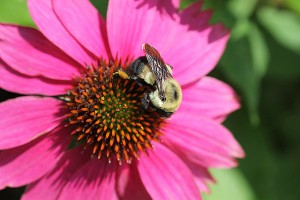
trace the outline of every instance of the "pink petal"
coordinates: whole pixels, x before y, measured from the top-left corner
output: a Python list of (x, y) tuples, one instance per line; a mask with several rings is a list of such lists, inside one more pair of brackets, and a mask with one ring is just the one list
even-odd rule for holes
[[(145, 42), (149, 43), (157, 49), (166, 62), (174, 67), (174, 71), (173, 76), (183, 85), (187, 84), (196, 80), (205, 75), (214, 68), (223, 52), (229, 36), (228, 32), (221, 24), (209, 25), (209, 21), (211, 14), (210, 12), (200, 11), (200, 4), (195, 4), (188, 8), (176, 13), (169, 15), (157, 8), (165, 1), (153, 1), (147, 0), (142, 1), (110, 1), (108, 9), (107, 21), (109, 42), (110, 42), (113, 55), (118, 55), (124, 59), (128, 57), (135, 58), (143, 54), (141, 50), (141, 44)], [(120, 9), (125, 6), (127, 9)]]
[(216, 120), (224, 119), (227, 115), (236, 110), (240, 107), (237, 96), (232, 88), (226, 84), (214, 78), (210, 77), (205, 77), (195, 83), (183, 88), (183, 100), (178, 112), (194, 113), (196, 115), (200, 115), (204, 117), (208, 117), (212, 119), (218, 119)]
[(108, 59), (109, 56), (107, 52), (109, 51), (105, 21), (92, 4), (87, 0), (54, 0), (53, 5), (55, 12), (65, 27), (81, 44), (95, 55), (103, 58)]
[(71, 82), (69, 81), (64, 81), (54, 80), (42, 77), (34, 77), (22, 74), (12, 69), (5, 63), (0, 59), (0, 72), (1, 76), (0, 81), (0, 88), (3, 88), (5, 90), (17, 93), (24, 94), (36, 94), (53, 96), (56, 95), (66, 94), (66, 91), (71, 88)]
[(125, 0), (121, 1), (113, 0), (109, 2), (107, 13), (107, 20), (108, 38), (112, 54), (113, 57), (117, 56), (124, 60), (128, 57), (132, 57), (135, 58), (139, 56), (135, 51), (141, 48), (141, 45), (145, 36), (149, 31), (152, 25), (145, 25), (149, 21), (154, 18), (154, 14), (153, 9), (148, 10), (148, 6), (140, 6), (138, 9), (139, 1)]
[(25, 144), (46, 133), (50, 131), (62, 123), (62, 119), (64, 115), (59, 111), (61, 107), (61, 101), (57, 100), (53, 98), (45, 97), (29, 97), (20, 97), (2, 102), (0, 105), (0, 114), (2, 118), (0, 121), (1, 134), (0, 135), (0, 149), (4, 149), (13, 148)]
[(71, 139), (65, 129), (57, 129), (46, 135), (40, 137), (33, 141), (22, 146), (11, 149), (5, 150), (0, 152), (0, 175), (1, 173), (0, 182), (0, 189), (2, 189), (6, 186), (13, 187), (17, 187), (33, 182), (41, 177), (55, 166), (58, 161), (62, 156), (68, 145)]
[(146, 190), (144, 185), (142, 182), (135, 164), (130, 164), (132, 165), (123, 165), (119, 167), (117, 177), (117, 191), (120, 197), (125, 200), (126, 199), (130, 200), (133, 199), (137, 199), (150, 200), (151, 198)]
[(84, 49), (70, 34), (61, 23), (53, 9), (51, 0), (42, 0), (44, 1), (36, 0), (28, 0), (28, 6), (31, 16), (41, 32), (54, 44), (78, 62), (83, 65), (89, 65), (97, 62), (87, 51), (84, 50)]
[(0, 24), (0, 55), (3, 60), (11, 67), (17, 71), (26, 75), (35, 76), (43, 76), (49, 78), (60, 80), (69, 80), (76, 76), (80, 75), (79, 70), (81, 68), (79, 64), (66, 55), (65, 53), (55, 46), (50, 42), (38, 31), (32, 28), (23, 27), (19, 26), (4, 24)]
[(207, 168), (202, 167), (202, 166), (195, 163), (189, 162), (187, 161), (185, 162), (193, 174), (194, 179), (200, 191), (203, 192), (209, 193), (210, 191), (209, 186), (208, 188), (208, 183), (215, 183), (215, 181), (211, 175)]
[(201, 199), (200, 193), (194, 181), (191, 173), (183, 161), (167, 148), (162, 145), (157, 143), (155, 146), (155, 150), (149, 151), (149, 155), (146, 155), (142, 157), (138, 164), (138, 168), (140, 175), (141, 179), (150, 195), (154, 199)]
[(197, 163), (206, 168), (213, 167), (232, 167), (237, 165), (237, 164), (233, 157), (243, 157), (244, 153), (239, 144), (228, 130), (217, 122), (186, 112), (179, 112), (174, 114), (168, 126), (165, 127), (165, 132), (164, 141), (177, 152), (191, 161)]
[[(221, 25), (215, 25), (208, 28), (204, 31), (191, 34), (186, 34), (186, 39), (182, 38), (182, 46), (178, 45), (178, 50), (176, 50), (174, 46), (173, 55), (166, 55), (166, 61), (170, 60), (170, 63), (173, 67), (173, 75), (182, 85), (190, 83), (199, 79), (207, 74), (215, 67), (224, 51), (227, 42), (229, 38), (229, 34), (227, 30)], [(220, 35), (223, 34), (223, 36), (218, 36), (218, 39), (210, 35)], [(210, 39), (203, 41), (204, 39), (202, 38), (211, 38), (215, 38), (210, 41)], [(185, 53), (179, 53), (183, 51)], [(201, 37), (202, 39), (197, 39)], [(189, 50), (185, 49), (189, 48)], [(193, 49), (193, 51), (190, 50)]]
[(111, 200), (118, 199), (117, 194), (115, 188), (115, 179), (116, 163), (109, 164), (107, 160), (103, 160), (93, 159), (83, 166), (76, 171), (69, 180), (64, 187), (61, 192), (58, 199), (82, 199), (84, 196), (84, 199), (94, 199), (105, 200), (109, 199)]
[(221, 24), (211, 25), (210, 26), (209, 21), (211, 14), (209, 11), (200, 11), (200, 4), (194, 4), (187, 8), (181, 11), (175, 19), (165, 17), (161, 17), (157, 14), (153, 23), (157, 25), (151, 31), (145, 41), (150, 43), (159, 50), (166, 63), (168, 63), (173, 66), (173, 76), (183, 85), (187, 84), (196, 80), (205, 75), (215, 67), (225, 48), (229, 35), (228, 31)]
[(75, 172), (81, 168), (90, 158), (87, 152), (82, 153), (82, 148), (78, 147), (68, 151), (65, 154), (57, 164), (55, 168), (41, 179), (29, 185), (26, 190), (22, 197), (23, 200), (38, 200), (42, 199), (45, 200), (49, 200), (58, 199), (59, 195), (66, 184)]
[[(109, 1), (107, 16), (107, 23), (108, 37), (111, 50), (113, 56), (118, 56), (124, 60), (128, 57), (132, 58), (136, 58), (142, 54), (141, 47), (142, 43), (146, 42), (145, 38), (146, 39), (151, 29), (158, 27), (161, 24), (154, 24), (157, 22), (153, 20), (160, 12), (166, 15), (173, 15), (179, 3), (178, 0), (169, 1), (156, 0), (152, 1), (146, 0), (140, 1), (124, 0), (120, 1), (116, 0)], [(158, 32), (157, 35), (162, 34)]]
[(180, 5), (180, 1), (178, 0), (143, 0), (139, 2), (138, 7), (145, 6), (146, 6), (149, 8), (154, 8), (158, 12), (161, 14), (165, 15), (169, 15), (170, 17), (174, 17), (174, 15), (177, 11), (178, 10)]

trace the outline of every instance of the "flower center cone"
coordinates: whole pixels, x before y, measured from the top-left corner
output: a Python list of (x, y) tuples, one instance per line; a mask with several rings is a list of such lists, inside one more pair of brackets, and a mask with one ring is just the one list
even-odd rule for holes
[(75, 145), (83, 145), (84, 149), (91, 149), (91, 156), (99, 158), (106, 157), (110, 163), (112, 159), (116, 158), (121, 165), (123, 160), (130, 164), (133, 158), (139, 159), (139, 154), (141, 151), (145, 152), (149, 149), (153, 148), (151, 141), (160, 141), (161, 131), (164, 121), (155, 111), (149, 108), (145, 110), (141, 108), (141, 100), (144, 96), (147, 88), (139, 85), (133, 80), (123, 79), (115, 73), (120, 69), (126, 69), (128, 65), (121, 66), (120, 62), (112, 61), (108, 63), (100, 60), (98, 66), (90, 66), (82, 76), (77, 78), (73, 87), (69, 92), (65, 99), (69, 112), (67, 115), (67, 125), (74, 129), (71, 133), (74, 137)]

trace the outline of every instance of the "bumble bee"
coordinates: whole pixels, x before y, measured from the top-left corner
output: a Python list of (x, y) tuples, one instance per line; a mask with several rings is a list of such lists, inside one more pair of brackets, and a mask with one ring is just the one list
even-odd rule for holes
[(179, 107), (181, 103), (182, 99), (182, 92), (181, 87), (177, 81), (172, 77), (172, 67), (166, 64), (162, 58), (157, 50), (148, 44), (146, 42), (142, 47), (143, 51), (145, 52), (145, 56), (140, 57), (133, 61), (133, 62), (129, 67), (129, 73), (120, 70), (116, 73), (121, 77), (127, 79), (132, 79), (136, 81), (139, 85), (147, 86), (151, 92), (145, 94), (142, 100), (142, 105), (144, 109), (147, 109), (149, 105), (159, 113), (162, 117), (166, 118), (171, 116)]

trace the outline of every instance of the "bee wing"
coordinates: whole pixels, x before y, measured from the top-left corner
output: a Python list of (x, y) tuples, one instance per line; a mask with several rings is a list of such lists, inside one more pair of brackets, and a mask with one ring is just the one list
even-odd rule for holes
[(172, 77), (171, 73), (168, 70), (164, 61), (157, 50), (151, 46), (149, 44), (145, 43), (142, 48), (146, 55), (147, 60), (151, 69), (152, 73), (155, 75), (156, 79), (157, 88), (160, 95), (161, 99), (165, 99), (164, 91), (163, 87), (164, 81), (167, 77)]

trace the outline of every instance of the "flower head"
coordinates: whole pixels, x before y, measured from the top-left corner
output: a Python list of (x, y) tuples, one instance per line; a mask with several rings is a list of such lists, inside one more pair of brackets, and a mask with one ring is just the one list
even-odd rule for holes
[[(0, 104), (0, 111), (2, 115), (0, 141), (0, 188), (28, 185), (22, 199), (92, 198), (107, 199), (201, 199), (199, 191), (208, 191), (207, 183), (214, 181), (207, 169), (212, 168), (236, 166), (235, 158), (244, 156), (243, 150), (228, 130), (220, 124), (229, 113), (239, 108), (234, 91), (224, 83), (205, 75), (214, 68), (224, 49), (230, 33), (221, 24), (209, 25), (210, 11), (200, 11), (201, 4), (194, 4), (184, 10), (178, 11), (178, 1), (132, 0), (109, 0), (106, 22), (89, 1), (69, 0), (29, 0), (28, 4), (31, 15), (39, 30), (8, 24), (0, 24), (0, 40), (1, 72), (0, 87), (12, 92), (28, 95), (5, 101)], [(158, 49), (165, 62), (173, 66), (173, 77), (177, 79), (182, 88), (183, 98), (180, 108), (168, 119), (161, 118), (155, 109), (141, 109), (141, 101), (148, 89), (134, 80), (126, 80), (114, 75), (120, 69), (127, 69), (131, 62), (143, 55), (141, 48), (142, 43), (148, 43)]]

